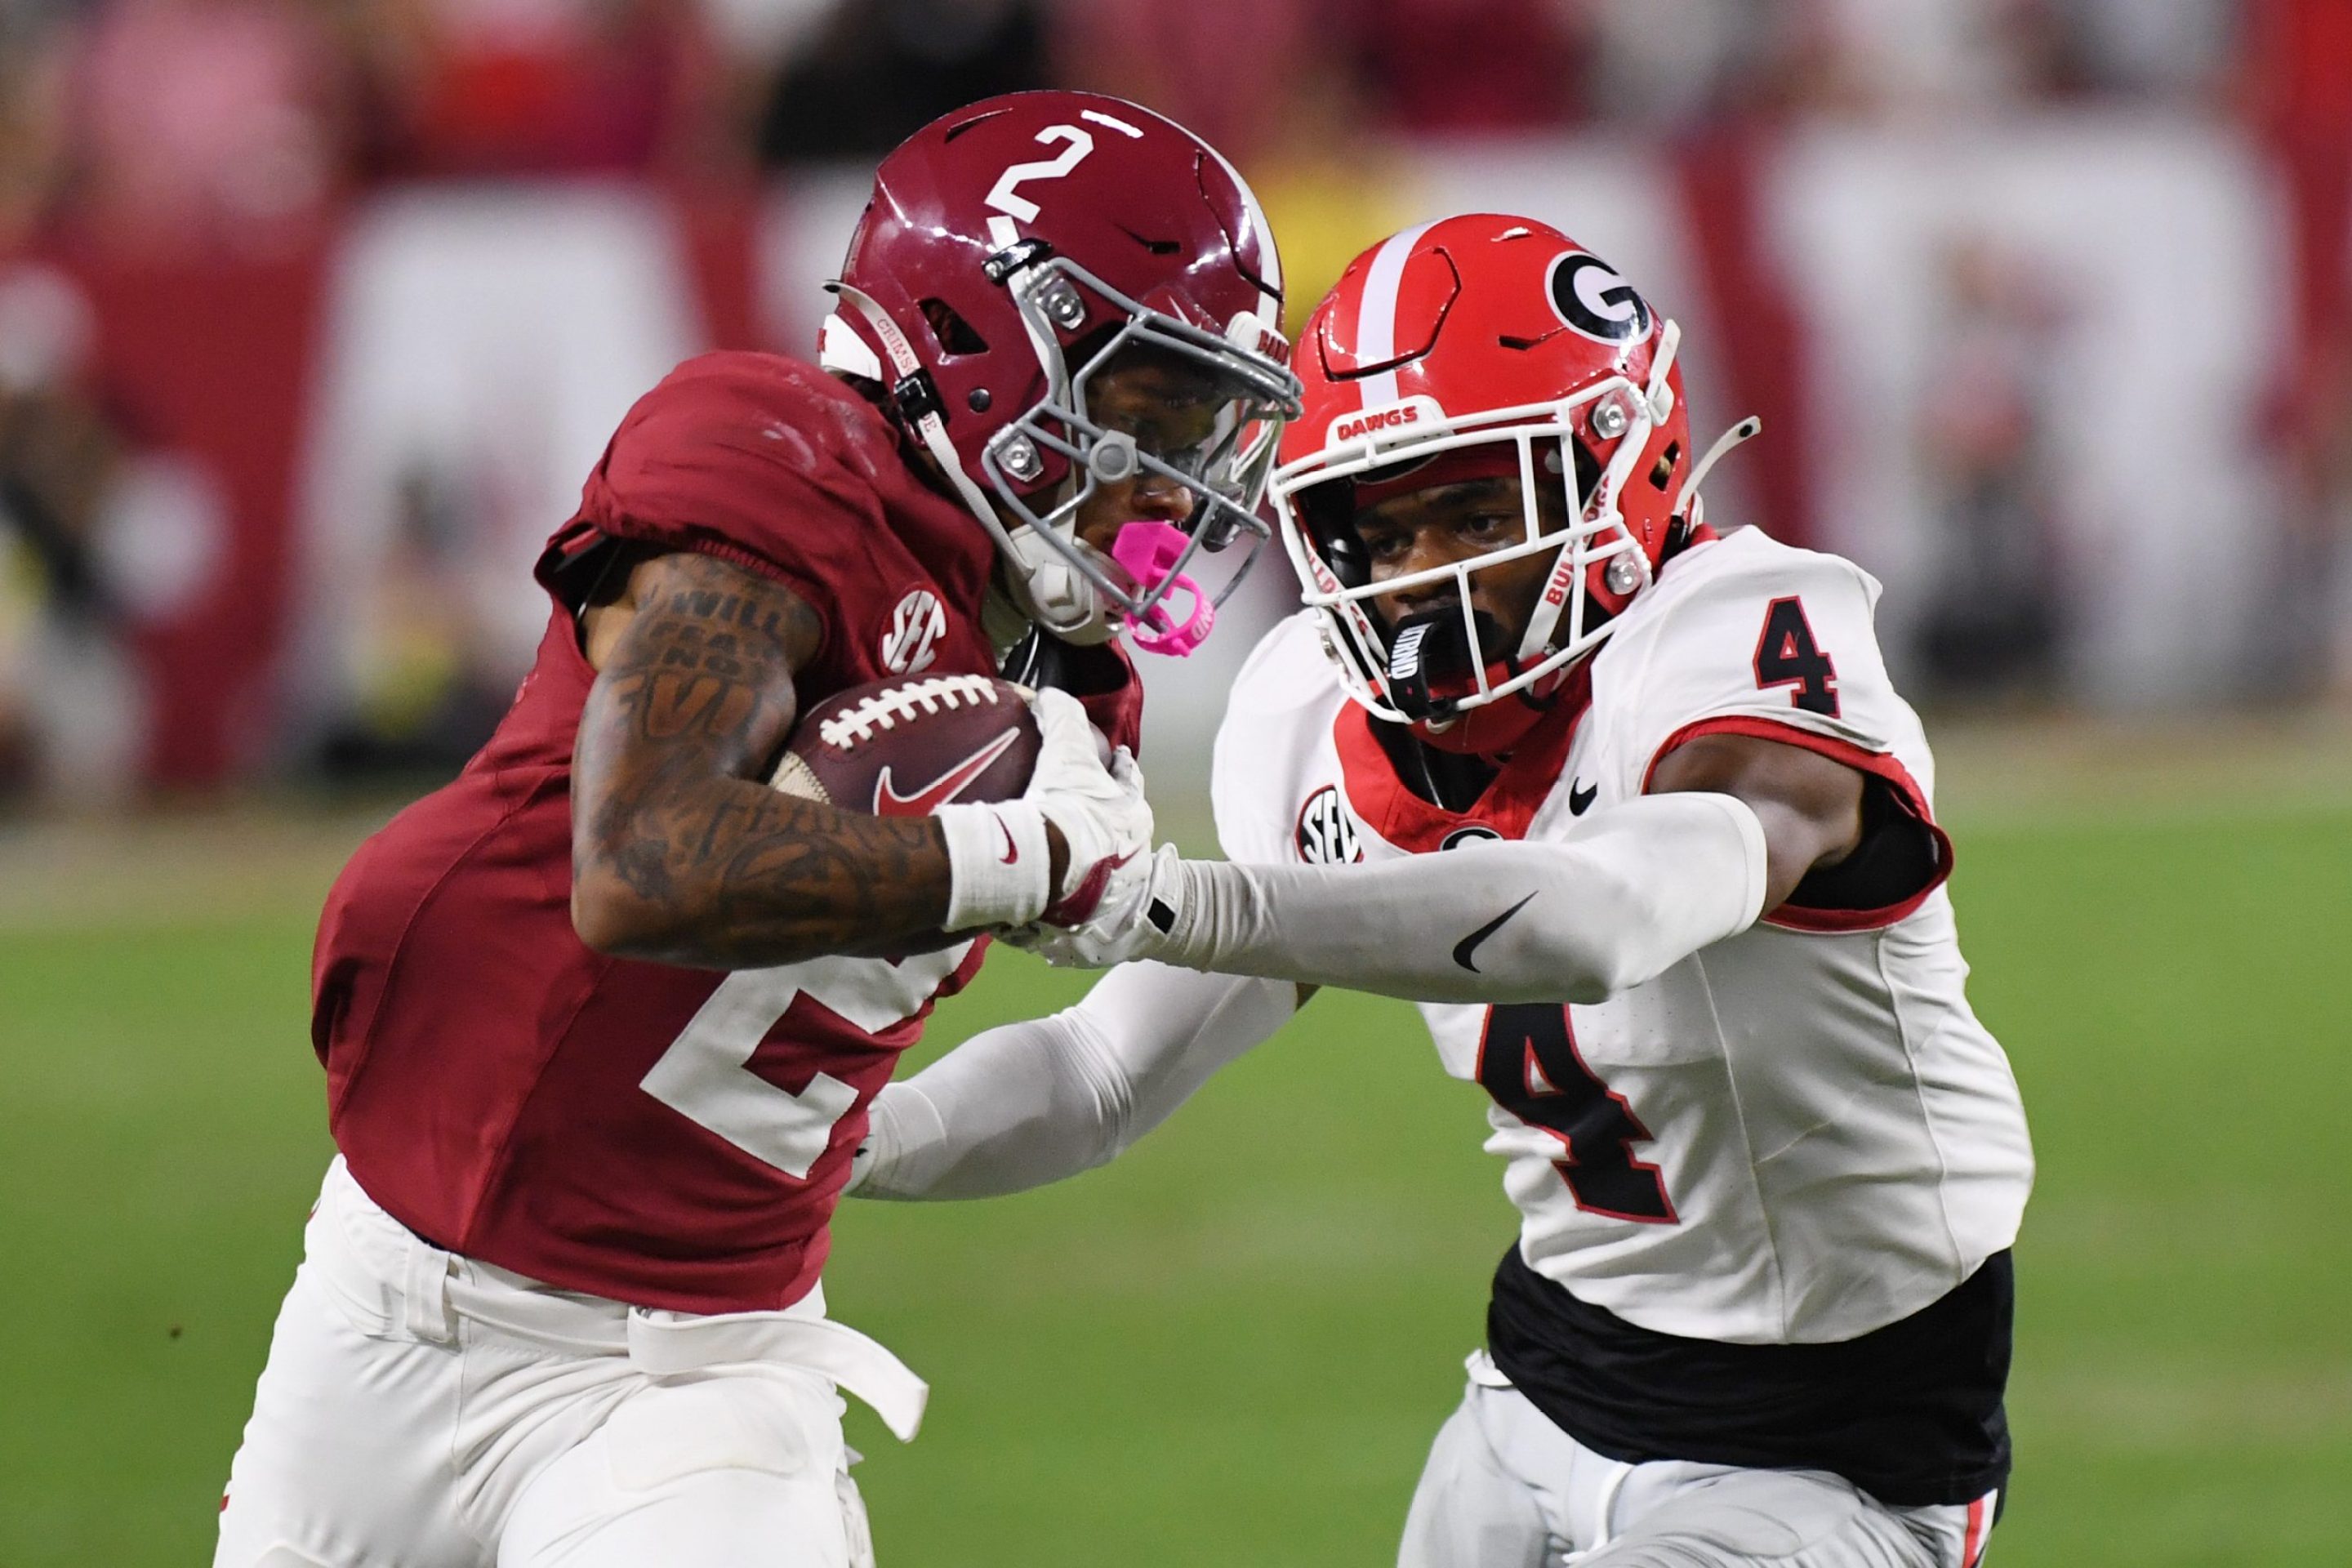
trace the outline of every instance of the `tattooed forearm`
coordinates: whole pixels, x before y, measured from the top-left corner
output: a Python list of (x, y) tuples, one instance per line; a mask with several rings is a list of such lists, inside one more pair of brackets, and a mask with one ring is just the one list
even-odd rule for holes
[(686, 553), (657, 556), (633, 569), (634, 614), (607, 645), (580, 724), (573, 769), (573, 913), (583, 938), (602, 951), (685, 964), (732, 968), (780, 964), (825, 953), (900, 952), (936, 943), (948, 904), (949, 866), (939, 827), (928, 819), (871, 817), (774, 792), (757, 774), (782, 746), (797, 712), (792, 676), (812, 658), (823, 630), (815, 615), (789, 590), (712, 558)]

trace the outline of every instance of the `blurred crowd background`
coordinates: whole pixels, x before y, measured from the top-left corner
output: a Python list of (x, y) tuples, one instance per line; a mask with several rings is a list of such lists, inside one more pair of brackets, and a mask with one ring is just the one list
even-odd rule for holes
[[(2352, 0), (0, 0), (0, 806), (103, 809), (282, 781), (423, 776), (455, 766), (502, 711), (546, 615), (527, 572), (625, 405), (681, 356), (720, 344), (807, 353), (874, 158), (932, 115), (996, 91), (1066, 84), (1135, 97), (1218, 142), (1260, 188), (1290, 261), (1292, 327), (1351, 254), (1400, 225), (1454, 209), (1507, 208), (1559, 223), (1626, 269), (1685, 330), (1698, 426), (1761, 412), (1767, 435), (1724, 469), (1712, 515), (1853, 554), (1889, 582), (1881, 621), (1903, 677), (1936, 703), (2055, 713), (2345, 700), (2352, 679)], [(1222, 683), (1153, 674), (1176, 779), (1217, 709)], [(1289, 576), (1271, 561), (1234, 618), (1279, 614)]]

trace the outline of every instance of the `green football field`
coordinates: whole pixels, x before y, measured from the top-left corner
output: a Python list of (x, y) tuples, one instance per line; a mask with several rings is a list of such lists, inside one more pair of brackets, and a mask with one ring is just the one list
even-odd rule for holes
[[(1958, 905), (1978, 1008), (2011, 1051), (2033, 1121), (2042, 1172), (2021, 1249), (2014, 1500), (1992, 1560), (2010, 1568), (2352, 1564), (2352, 802), (2326, 789), (2263, 803), (2210, 789), (2168, 802), (1957, 812)], [(1459, 1394), (1461, 1357), (1478, 1342), (1485, 1282), (1513, 1226), (1480, 1141), (1482, 1097), (1444, 1078), (1407, 1008), (1330, 993), (1120, 1164), (1048, 1193), (968, 1206), (848, 1205), (827, 1285), (835, 1313), (888, 1342), (934, 1384), (927, 1428), (903, 1449), (860, 1409), (851, 1427), (885, 1564), (1096, 1568), (1102, 1564), (1381, 1564), (1390, 1554), (1425, 1443)], [(304, 1004), (317, 866), (216, 850), (209, 887), (140, 847), (103, 875), (21, 854), (0, 897), (0, 1565), (126, 1568), (206, 1563), (217, 1496), (327, 1147)], [(995, 1019), (1061, 1004), (1080, 985), (1011, 954), (943, 1014), (926, 1053)], [(178, 897), (137, 897), (149, 860)]]

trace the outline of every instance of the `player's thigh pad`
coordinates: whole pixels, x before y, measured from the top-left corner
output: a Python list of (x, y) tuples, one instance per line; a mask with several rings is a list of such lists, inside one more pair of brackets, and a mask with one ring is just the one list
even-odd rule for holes
[[(1410, 1507), (1399, 1554), (1399, 1568), (1542, 1568), (1554, 1560), (1563, 1542), (1551, 1517), (1561, 1505), (1572, 1451), (1570, 1441), (1515, 1394), (1498, 1401), (1495, 1392), (1474, 1384), (1435, 1437)], [(1521, 1472), (1524, 1466), (1545, 1471), (1547, 1451), (1558, 1461), (1553, 1486)], [(1557, 1442), (1547, 1441), (1541, 1430), (1519, 1431), (1519, 1409), (1534, 1416)]]
[(220, 1518), (214, 1568), (478, 1568), (489, 1555), (462, 1524), (454, 1508), (448, 1438), (457, 1373), (454, 1353), (444, 1346), (365, 1333), (312, 1264), (305, 1262), (281, 1307), (248, 1423), (233, 1463)]
[(1728, 1469), (1675, 1464), (1634, 1466), (1613, 1511), (1623, 1526), (1606, 1546), (1576, 1559), (1577, 1568), (1940, 1568), (1941, 1557), (1898, 1516), (1835, 1476), (1814, 1472)]
[(499, 1542), (499, 1568), (863, 1568), (872, 1561), (864, 1510), (847, 1473), (839, 1422), (843, 1405), (828, 1382), (812, 1373), (777, 1367), (728, 1367), (695, 1377), (649, 1385), (625, 1399), (593, 1435), (547, 1467), (520, 1496)]

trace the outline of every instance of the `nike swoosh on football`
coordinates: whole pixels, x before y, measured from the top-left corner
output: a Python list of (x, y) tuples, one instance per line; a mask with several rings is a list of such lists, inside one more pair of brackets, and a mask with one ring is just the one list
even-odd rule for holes
[(1481, 973), (1472, 960), (1476, 948), (1518, 913), (1537, 894), (1531, 892), (1519, 901), (1459, 942), (1453, 950), (1454, 960), (1465, 970), (1475, 973)]
[(886, 763), (877, 782), (873, 813), (883, 816), (924, 816), (952, 801), (1018, 740), (1020, 732), (1017, 728), (1005, 731), (967, 759), (956, 764), (929, 784), (908, 794), (898, 793), (890, 766)]
[(1572, 815), (1581, 816), (1591, 805), (1597, 795), (1597, 786), (1583, 786), (1580, 782), (1572, 784), (1569, 805)]

